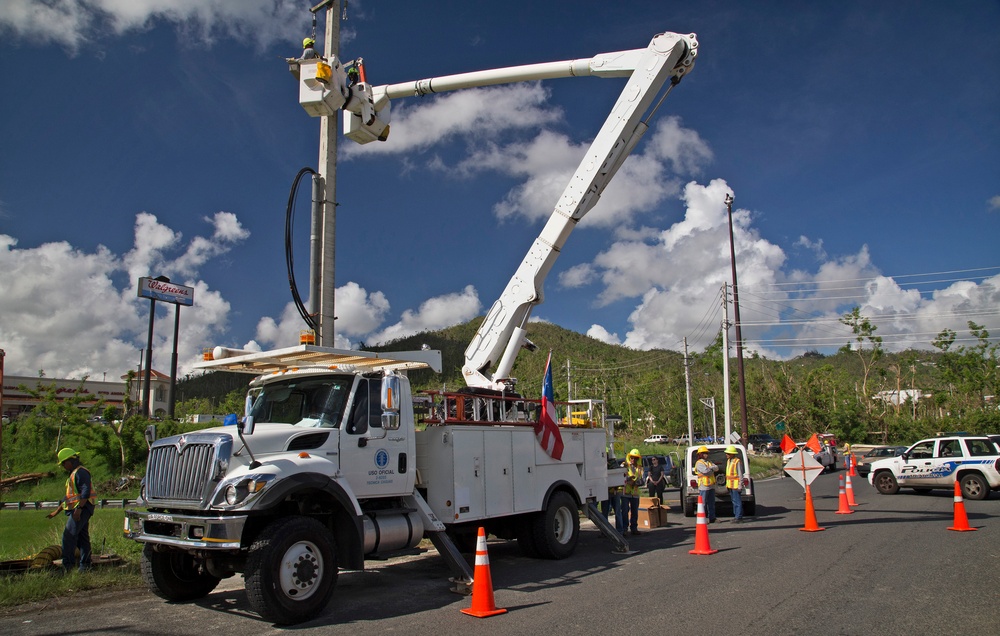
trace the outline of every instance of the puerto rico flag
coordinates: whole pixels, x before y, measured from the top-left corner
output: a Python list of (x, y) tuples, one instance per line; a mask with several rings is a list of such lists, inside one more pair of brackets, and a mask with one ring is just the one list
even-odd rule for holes
[(561, 459), (564, 447), (560, 431), (556, 423), (556, 410), (555, 406), (551, 365), (551, 352), (550, 350), (546, 365), (543, 383), (542, 396), (542, 408), (539, 420), (534, 426), (536, 437), (542, 447), (548, 455), (557, 460)]

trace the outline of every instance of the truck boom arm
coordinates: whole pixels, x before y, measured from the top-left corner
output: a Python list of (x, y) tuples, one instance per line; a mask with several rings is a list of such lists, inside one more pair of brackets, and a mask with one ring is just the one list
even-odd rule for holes
[(557, 202), (554, 211), (498, 300), (494, 303), (466, 351), (463, 373), (467, 386), (503, 390), (511, 384), (510, 374), (519, 348), (532, 346), (526, 337), (526, 325), (534, 307), (543, 301), (543, 284), (570, 233), (593, 206), (649, 126), (646, 122), (655, 110), (654, 100), (668, 80), (672, 86), (693, 69), (698, 45), (695, 34), (664, 33), (654, 36), (646, 48), (599, 54), (591, 58), (508, 67), (373, 87), (363, 81), (350, 87), (342, 83), (346, 77), (338, 60), (330, 59), (336, 81), (318, 81), (317, 60), (288, 60), (294, 75), (300, 79), (300, 103), (313, 116), (330, 115), (338, 109), (344, 110), (346, 136), (360, 143), (387, 139), (391, 99), (494, 85), (574, 76), (629, 77), (614, 107)]
[(543, 284), (568, 237), (577, 224), (595, 205), (608, 184), (648, 128), (643, 120), (660, 90), (669, 79), (674, 85), (693, 67), (697, 49), (696, 36), (665, 33), (654, 37), (649, 46), (637, 56), (629, 56), (634, 69), (619, 98), (558, 201), (551, 216), (497, 301), (493, 305), (466, 351), (463, 375), (468, 386), (502, 390), (509, 382), (509, 377), (519, 348), (531, 345), (526, 337), (526, 326), (534, 307), (543, 301)]

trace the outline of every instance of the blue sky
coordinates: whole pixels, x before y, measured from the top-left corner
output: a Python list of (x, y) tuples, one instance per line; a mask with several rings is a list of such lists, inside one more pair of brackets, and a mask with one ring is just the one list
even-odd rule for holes
[[(697, 351), (715, 337), (722, 319), (720, 288), (730, 277), (724, 197), (733, 194), (743, 333), (749, 350), (784, 359), (812, 349), (831, 352), (851, 339), (837, 318), (856, 305), (876, 323), (888, 349), (923, 348), (946, 326), (966, 337), (969, 319), (1000, 335), (1000, 91), (1000, 3), (974, 0), (951, 2), (526, 2), (484, 3), (351, 0), (342, 27), (342, 58), (363, 57), (374, 85), (645, 47), (658, 32), (697, 33), (700, 47), (696, 68), (664, 102), (650, 130), (600, 202), (570, 237), (546, 284), (535, 318), (630, 347), (680, 349), (684, 336)], [(312, 2), (261, 0), (6, 0), (0, 6), (0, 335), (7, 373), (58, 377), (123, 373), (137, 365), (146, 340), (148, 301), (136, 298), (137, 277), (162, 275), (195, 288), (195, 306), (181, 311), (180, 362), (183, 373), (208, 345), (270, 348), (295, 344), (302, 325), (291, 306), (282, 243), (285, 204), (295, 172), (317, 163), (319, 124), (297, 105), (297, 85), (284, 64), (310, 29)], [(393, 101), (390, 140), (362, 147), (340, 138), (337, 245), (337, 344), (344, 348), (448, 326), (485, 313), (509, 280), (625, 82), (621, 79), (573, 78)], [(302, 188), (296, 213), (295, 274), (305, 295), (308, 278), (308, 188)], [(158, 305), (154, 367), (168, 371), (173, 311)]]

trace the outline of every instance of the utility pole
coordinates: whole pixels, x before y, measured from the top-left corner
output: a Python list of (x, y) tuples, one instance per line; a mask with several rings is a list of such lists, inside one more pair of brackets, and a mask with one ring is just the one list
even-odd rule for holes
[(571, 366), (570, 361), (568, 358), (566, 362), (567, 378), (567, 401), (572, 399), (571, 384)]
[(729, 349), (728, 330), (729, 326), (728, 313), (728, 284), (724, 283), (722, 289), (722, 300), (724, 311), (724, 318), (722, 322), (723, 376), (724, 374), (724, 419), (725, 437), (726, 443), (730, 443), (730, 436), (732, 428), (730, 384), (729, 357)]
[(693, 444), (693, 413), (691, 393), (692, 395), (690, 375), (690, 361), (688, 353), (688, 344), (685, 336), (683, 340), (684, 348), (684, 365), (686, 393), (688, 432), (688, 438), (689, 444)]
[[(311, 271), (319, 271), (319, 280), (311, 285), (311, 311), (319, 310), (315, 320), (318, 327), (317, 342), (320, 346), (333, 347), (335, 335), (335, 247), (336, 225), (336, 161), (339, 112), (332, 115), (320, 117), (320, 130), (318, 187), (314, 186), (314, 196), (319, 193), (320, 201), (314, 201), (314, 214), (319, 213), (320, 221), (313, 220), (313, 227), (321, 226), (320, 254), (311, 253)], [(326, 8), (326, 19), (324, 43), (324, 55), (328, 58), (339, 55), (340, 29), (340, 0), (324, 0), (310, 9), (314, 16), (322, 9)], [(317, 290), (319, 294), (319, 300), (312, 296)]]
[(738, 382), (741, 422), (741, 435), (744, 445), (748, 438), (747, 412), (744, 370), (740, 314), (738, 296), (737, 269), (736, 265), (732, 217), (732, 205), (735, 197), (727, 193), (725, 201), (727, 208), (729, 228), (729, 236), (733, 285), (733, 292), (737, 361)]

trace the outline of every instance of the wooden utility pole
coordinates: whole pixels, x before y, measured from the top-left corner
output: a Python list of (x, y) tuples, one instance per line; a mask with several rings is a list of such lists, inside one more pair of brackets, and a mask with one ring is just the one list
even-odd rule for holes
[(727, 206), (733, 287), (733, 295), (737, 357), (737, 366), (741, 424), (741, 434), (743, 443), (746, 444), (748, 437), (747, 408), (746, 401), (744, 370), (740, 314), (738, 296), (737, 271), (735, 256), (732, 216), (732, 206), (734, 199), (732, 195), (727, 194), (725, 201)]

